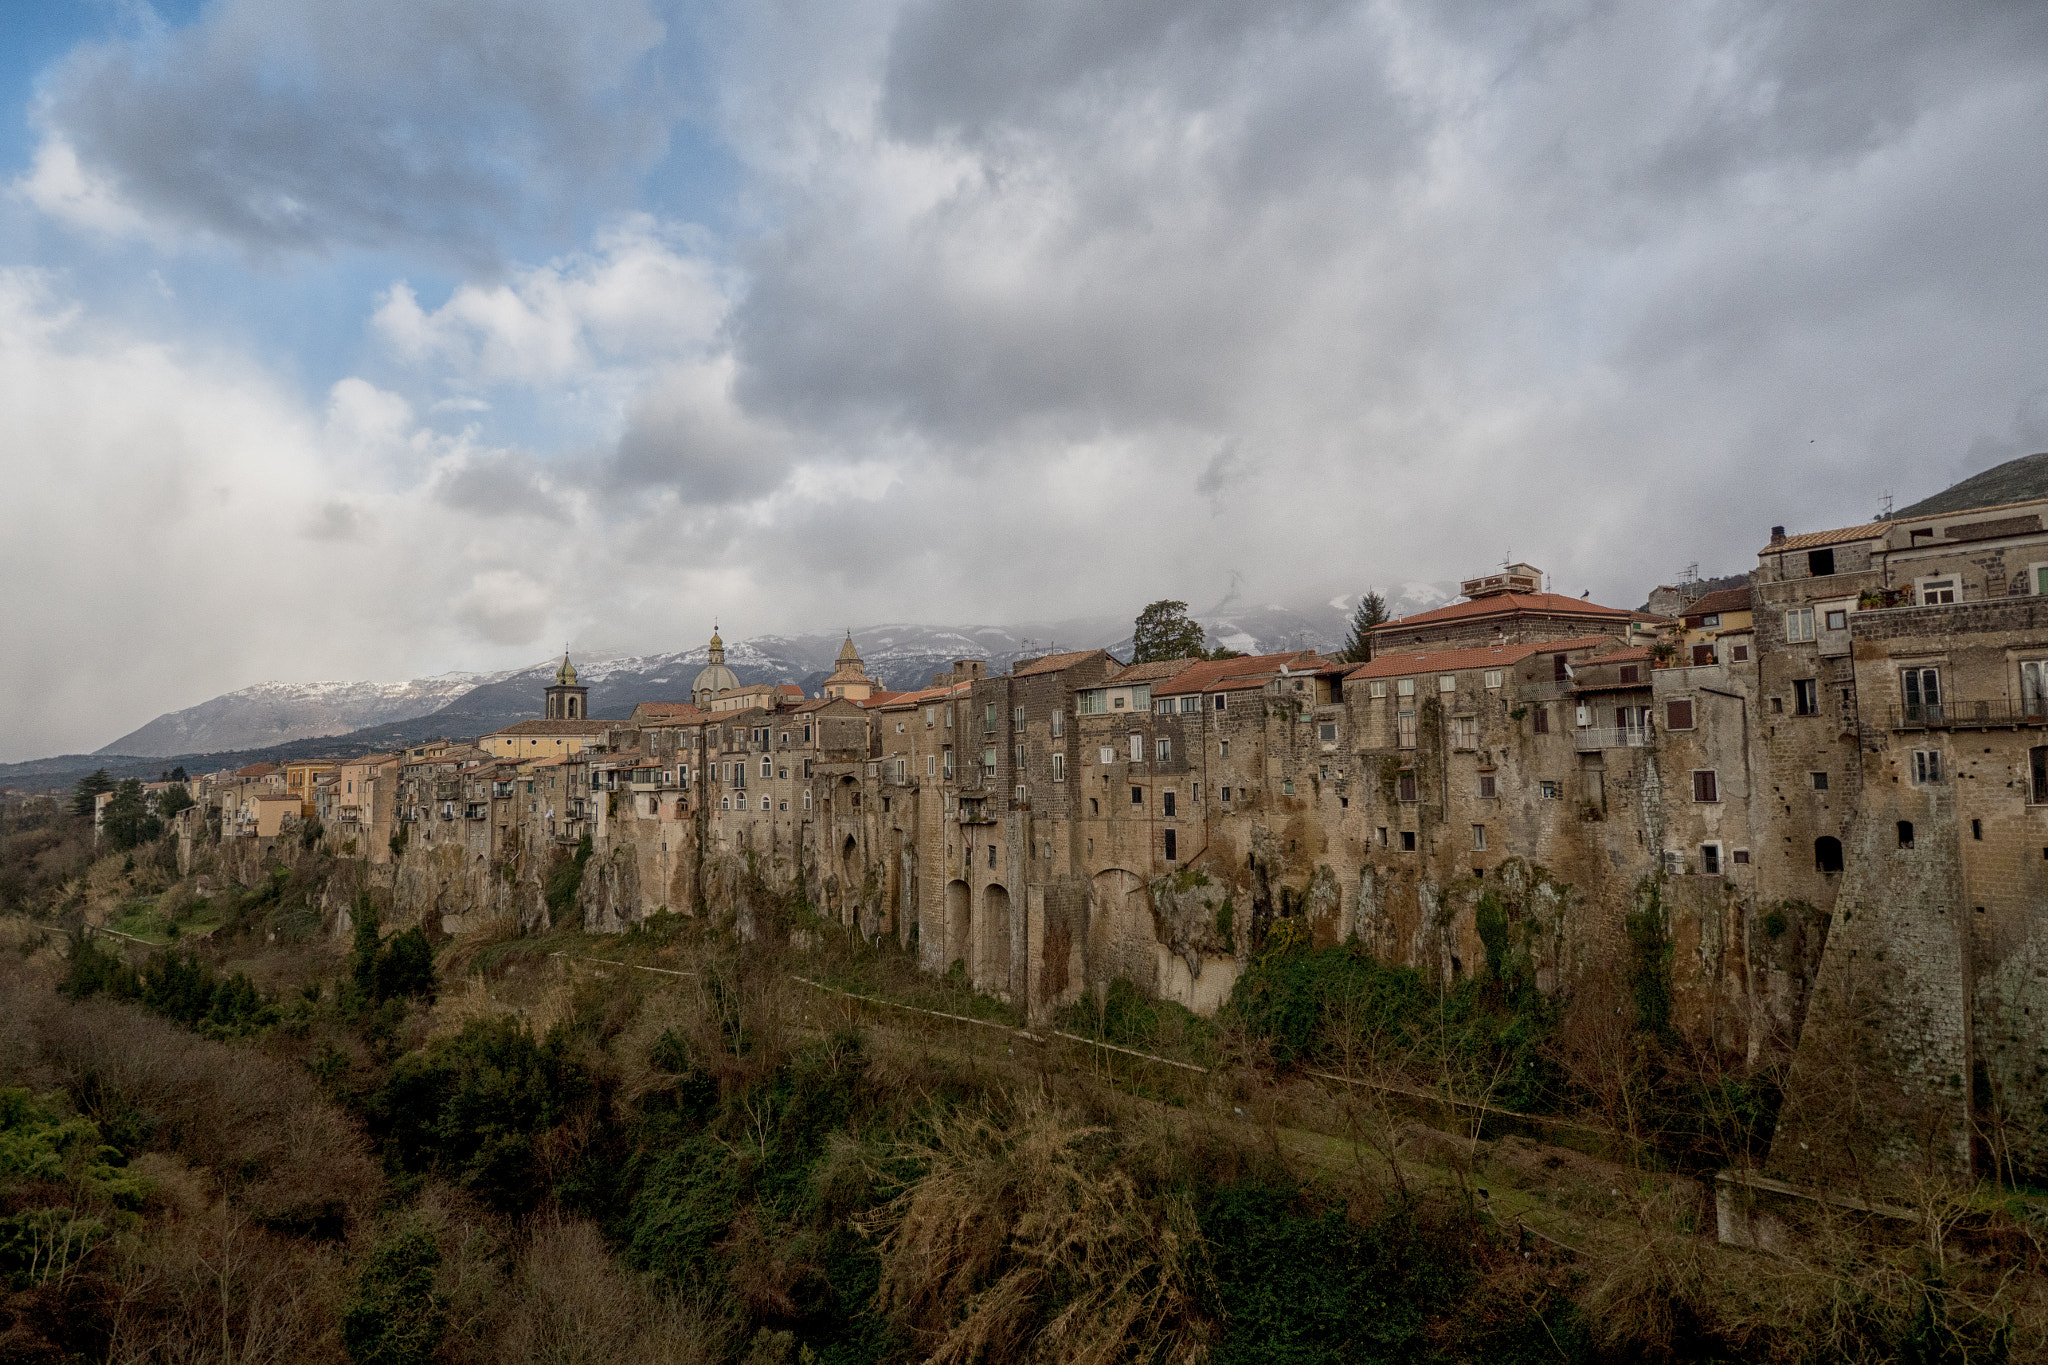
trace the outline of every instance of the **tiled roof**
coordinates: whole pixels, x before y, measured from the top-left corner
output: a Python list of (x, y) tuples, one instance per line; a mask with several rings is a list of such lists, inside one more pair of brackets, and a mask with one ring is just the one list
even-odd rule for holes
[(1215, 690), (1226, 681), (1237, 683), (1253, 678), (1261, 682), (1277, 672), (1282, 664), (1303, 664), (1303, 672), (1312, 669), (1319, 660), (1314, 651), (1303, 650), (1256, 656), (1246, 656), (1222, 660), (1207, 660), (1192, 664), (1162, 685), (1152, 687), (1153, 696), (1170, 695)]
[(1505, 593), (1453, 603), (1447, 606), (1390, 621), (1374, 627), (1374, 635), (1418, 627), (1491, 616), (1524, 613), (1627, 619), (1633, 614), (1627, 610), (1608, 607), (1578, 598), (1545, 592), (1531, 594)]
[(855, 699), (855, 704), (865, 708), (877, 708), (897, 699), (906, 694), (899, 692), (882, 690), (871, 693), (866, 699)]
[(1583, 662), (1587, 664), (1631, 663), (1649, 661), (1652, 657), (1652, 649), (1648, 646), (1636, 646), (1604, 654), (1596, 655)]
[(559, 736), (600, 734), (618, 722), (583, 719), (529, 719), (495, 730), (492, 734), (502, 736)]
[(1011, 673), (1012, 677), (1031, 676), (1060, 671), (1093, 657), (1106, 654), (1101, 649), (1084, 650), (1050, 654), (1014, 667)]
[(778, 690), (787, 695), (793, 695), (800, 698), (804, 696), (801, 686), (791, 683), (778, 684)]
[(1705, 615), (1752, 610), (1752, 596), (1750, 587), (1744, 587), (1708, 593), (1684, 606), (1683, 615), (1687, 618)]
[(1790, 535), (1781, 541), (1775, 541), (1764, 547), (1760, 553), (1773, 553), (1822, 547), (1877, 538), (1888, 533), (1893, 522), (1886, 520), (1863, 523), (1855, 526)]
[(1118, 671), (1112, 679), (1118, 685), (1150, 681), (1174, 677), (1191, 666), (1205, 661), (1197, 656), (1132, 664)]
[(633, 719), (645, 721), (657, 720), (675, 723), (692, 723), (708, 718), (709, 713), (688, 702), (642, 702), (634, 707)]
[(278, 764), (263, 762), (258, 762), (236, 770), (233, 776), (247, 778), (267, 776), (280, 770)]
[(1499, 646), (1428, 652), (1408, 649), (1387, 652), (1347, 673), (1346, 679), (1382, 678), (1433, 672), (1453, 672), (1466, 669), (1506, 667), (1538, 654), (1564, 653), (1614, 643), (1613, 636), (1589, 636), (1569, 639), (1505, 644)]

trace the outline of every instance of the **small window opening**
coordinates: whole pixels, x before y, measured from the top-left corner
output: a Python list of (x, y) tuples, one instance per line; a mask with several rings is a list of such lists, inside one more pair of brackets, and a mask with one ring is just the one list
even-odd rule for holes
[(1911, 849), (1914, 844), (1914, 827), (1911, 821), (1899, 821), (1896, 825), (1898, 846), (1903, 849)]

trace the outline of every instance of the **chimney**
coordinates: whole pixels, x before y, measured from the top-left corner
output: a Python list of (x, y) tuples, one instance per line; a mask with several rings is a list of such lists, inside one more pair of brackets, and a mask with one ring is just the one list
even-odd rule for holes
[(1771, 527), (1771, 544), (1777, 544), (1783, 541), (1786, 537), (1785, 527), (1781, 525)]

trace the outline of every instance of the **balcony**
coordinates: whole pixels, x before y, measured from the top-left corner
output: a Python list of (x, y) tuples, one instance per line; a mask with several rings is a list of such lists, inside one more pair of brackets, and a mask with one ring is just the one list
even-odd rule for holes
[(1641, 727), (1595, 727), (1581, 727), (1573, 731), (1574, 748), (1579, 752), (1591, 752), (1609, 749), (1643, 747), (1649, 742), (1653, 732)]
[(2048, 727), (2048, 699), (1959, 700), (1940, 704), (1895, 705), (1890, 710), (1890, 728), (1895, 731), (1908, 731)]

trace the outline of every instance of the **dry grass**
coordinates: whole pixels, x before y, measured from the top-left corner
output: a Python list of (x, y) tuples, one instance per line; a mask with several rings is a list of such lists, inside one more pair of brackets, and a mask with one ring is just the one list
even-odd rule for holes
[(885, 1235), (880, 1301), (924, 1340), (933, 1363), (1018, 1360), (1105, 1365), (1143, 1353), (1148, 1360), (1195, 1362), (1207, 1354), (1197, 1307), (1203, 1273), (1201, 1241), (1192, 1208), (1183, 1194), (1146, 1197), (1119, 1161), (1108, 1131), (1033, 1093), (1011, 1108), (989, 1104), (936, 1118), (930, 1140), (910, 1150), (925, 1172), (885, 1208), (875, 1224)]

